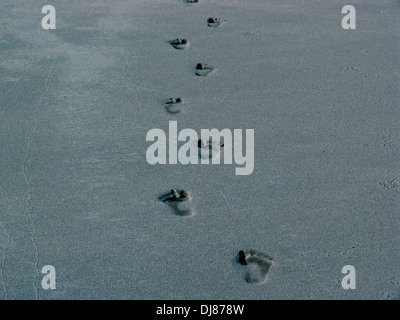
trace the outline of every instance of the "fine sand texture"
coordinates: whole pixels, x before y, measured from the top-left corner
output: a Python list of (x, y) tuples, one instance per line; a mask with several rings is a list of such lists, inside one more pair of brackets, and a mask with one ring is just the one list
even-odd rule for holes
[[(0, 299), (315, 299), (400, 299), (400, 130), (400, 62), (400, 1), (353, 0), (356, 11), (356, 30), (344, 30), (341, 26), (343, 1), (287, 0), (208, 0), (56, 1), (56, 30), (42, 30), (41, 2), (23, 0), (1, 0), (0, 19)], [(246, 176), (235, 175), (236, 164), (148, 164), (146, 132), (157, 127), (168, 133), (169, 121), (177, 121), (178, 129), (190, 128), (199, 133), (201, 129), (254, 129), (254, 172)], [(56, 289), (42, 289), (42, 266), (53, 265), (56, 271)], [(348, 264), (356, 269), (356, 289), (342, 289), (342, 268)], [(199, 64), (217, 67), (209, 73), (195, 68)], [(172, 46), (174, 38), (188, 41)]]

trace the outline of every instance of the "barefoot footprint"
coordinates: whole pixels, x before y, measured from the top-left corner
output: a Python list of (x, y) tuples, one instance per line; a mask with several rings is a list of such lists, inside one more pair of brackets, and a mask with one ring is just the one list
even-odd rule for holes
[(227, 21), (224, 19), (212, 17), (211, 17), (207, 19), (207, 25), (210, 27), (214, 27), (214, 28), (218, 27)]
[(246, 269), (245, 280), (249, 283), (262, 283), (267, 280), (267, 276), (269, 269), (273, 263), (272, 262), (272, 257), (260, 252), (253, 250), (240, 250), (238, 254), (238, 262), (242, 265), (246, 265)]
[(198, 144), (199, 152), (200, 157), (204, 159), (215, 159), (219, 157), (221, 152), (223, 149), (224, 145), (217, 141), (213, 141), (211, 137), (208, 141), (203, 139), (198, 140)]
[(175, 49), (182, 50), (183, 50), (189, 47), (189, 41), (186, 39), (176, 38), (178, 39), (171, 40), (167, 42), (172, 45)]
[(185, 102), (183, 98), (171, 98), (167, 100), (166, 100), (163, 102), (165, 105), (167, 111), (171, 114), (175, 114), (180, 112), (180, 110), (179, 105)]
[(160, 196), (159, 199), (165, 203), (167, 203), (169, 207), (173, 210), (176, 215), (181, 216), (191, 216), (196, 215), (191, 203), (192, 198), (190, 192), (185, 190), (181, 190), (171, 189), (170, 192)]
[(211, 65), (198, 63), (196, 66), (196, 75), (201, 76), (206, 76), (213, 72), (213, 71), (217, 68)]

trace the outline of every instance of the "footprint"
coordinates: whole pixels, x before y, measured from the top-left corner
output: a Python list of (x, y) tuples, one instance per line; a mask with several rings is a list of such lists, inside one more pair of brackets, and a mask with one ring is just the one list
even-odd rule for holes
[(211, 138), (207, 141), (203, 139), (198, 140), (199, 156), (203, 159), (215, 159), (219, 157), (221, 152), (223, 149), (224, 145), (217, 141), (213, 141), (211, 137), (209, 137)]
[(172, 40), (168, 41), (168, 43), (172, 45), (175, 49), (182, 50), (187, 49), (189, 47), (189, 43), (187, 39), (184, 39), (179, 38)]
[(211, 17), (207, 19), (207, 25), (210, 27), (218, 27), (227, 21), (224, 19), (212, 17)]
[(183, 98), (171, 98), (167, 100), (166, 100), (163, 102), (165, 105), (167, 111), (171, 114), (175, 114), (180, 112), (180, 110), (179, 105), (185, 102)]
[(268, 272), (273, 263), (272, 260), (273, 258), (263, 253), (253, 250), (240, 250), (238, 254), (238, 262), (242, 265), (246, 266), (246, 270), (245, 279), (248, 283), (262, 283), (266, 281)]
[(159, 197), (159, 199), (168, 205), (173, 211), (176, 215), (181, 216), (192, 216), (196, 213), (191, 203), (192, 197), (189, 191), (172, 189), (169, 193), (164, 194)]
[(196, 66), (196, 75), (201, 76), (206, 76), (213, 72), (213, 71), (217, 68), (211, 65), (198, 63)]
[(197, 3), (200, 1), (198, 0), (183, 0), (184, 3)]

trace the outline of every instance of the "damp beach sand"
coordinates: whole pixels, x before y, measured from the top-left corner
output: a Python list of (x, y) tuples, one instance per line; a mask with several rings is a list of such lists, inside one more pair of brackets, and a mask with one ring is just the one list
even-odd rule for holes
[[(220, 299), (399, 299), (400, 269), (399, 168), (400, 2), (392, 0), (355, 2), (357, 30), (341, 29), (343, 1), (316, 1), (212, 0), (58, 1), (53, 4), (57, 15), (57, 30), (41, 29), (41, 4), (28, 0), (3, 1), (1, 6), (0, 65), (0, 299)], [(236, 164), (149, 165), (146, 160), (146, 132), (157, 127), (167, 132), (170, 121), (178, 121), (178, 126), (200, 132), (202, 128), (254, 129), (254, 172), (245, 176), (234, 175)], [(56, 269), (56, 290), (43, 290), (41, 269), (48, 264)], [(356, 269), (356, 290), (343, 290), (341, 269), (348, 264)], [(196, 68), (198, 63), (218, 67), (211, 73)], [(200, 156), (209, 157), (210, 146), (200, 144)], [(227, 148), (220, 150), (221, 164)]]

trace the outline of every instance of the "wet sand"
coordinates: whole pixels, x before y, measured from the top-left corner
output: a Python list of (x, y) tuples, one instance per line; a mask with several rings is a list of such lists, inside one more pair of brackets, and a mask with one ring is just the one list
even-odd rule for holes
[[(158, 1), (153, 0), (77, 2), (56, 1), (57, 30), (42, 30), (41, 5), (25, 0), (4, 0), (0, 12), (0, 274), (0, 299), (400, 299), (399, 159), (400, 138), (399, 85), (400, 4), (393, 0), (356, 2), (357, 30), (342, 30), (342, 2), (238, 0), (202, 1), (188, 4), (178, 0)], [(158, 127), (167, 132), (169, 121), (177, 121), (179, 128), (255, 129), (255, 171), (250, 176), (235, 176), (234, 165), (151, 165), (146, 162), (146, 132)], [(195, 214), (186, 216), (178, 215), (158, 197), (172, 189), (189, 190)], [(244, 267), (236, 259), (239, 250), (251, 250), (273, 258), (273, 264), (261, 264), (260, 276), (244, 275)], [(42, 290), (41, 267), (52, 264), (56, 270), (56, 290)], [(341, 289), (342, 269), (345, 265), (355, 266), (357, 286), (355, 290)], [(196, 63), (205, 63), (219, 68), (207, 76), (196, 76)], [(165, 100), (183, 97), (185, 103), (168, 113)], [(184, 50), (177, 50), (167, 41), (186, 38), (191, 44)], [(216, 28), (208, 26), (209, 17), (227, 20)], [(267, 279), (256, 284), (245, 280), (263, 278), (268, 271)]]

